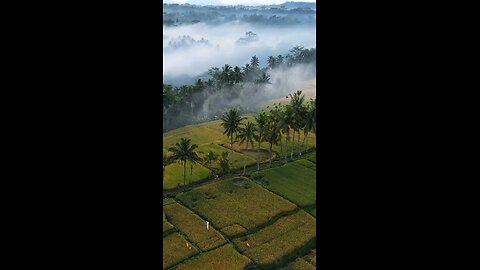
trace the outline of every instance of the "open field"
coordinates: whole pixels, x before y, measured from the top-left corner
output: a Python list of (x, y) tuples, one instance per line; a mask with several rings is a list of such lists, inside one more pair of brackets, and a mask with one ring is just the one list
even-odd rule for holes
[(209, 230), (206, 229), (206, 222), (191, 211), (176, 202), (163, 207), (169, 221), (185, 235), (190, 240), (203, 251), (209, 250), (218, 247), (226, 242), (222, 235), (211, 226), (209, 226)]
[[(163, 269), (166, 269), (180, 262), (185, 259), (194, 255), (199, 251), (193, 246), (178, 233), (173, 233), (163, 238)], [(186, 245), (187, 242), (191, 248), (188, 248)]]
[(249, 235), (235, 239), (234, 243), (241, 252), (258, 264), (265, 265), (275, 263), (303, 246), (316, 237), (316, 230), (315, 226), (316, 220), (305, 212), (301, 210), (296, 213), (281, 218), (269, 226)]
[[(183, 170), (183, 164), (179, 163), (175, 163), (167, 166), (165, 172), (165, 179), (163, 183), (163, 188), (168, 189), (177, 188), (177, 185), (180, 185), (182, 188), (184, 183)], [(191, 173), (190, 162), (187, 162), (186, 171), (186, 183), (187, 185), (194, 182), (207, 178), (210, 174), (210, 170), (199, 164), (193, 164), (192, 176)]]
[(305, 159), (301, 159), (296, 161), (282, 165), (282, 166), (253, 173), (252, 175), (252, 179), (261, 178), (260, 182), (268, 189), (278, 194), (300, 206), (303, 206), (315, 204), (316, 200), (316, 177), (315, 164)]
[[(199, 147), (198, 150), (203, 152), (202, 157), (210, 150), (214, 152), (220, 157), (223, 152), (229, 152), (229, 158), (231, 162), (232, 164), (233, 162), (233, 168), (236, 169), (243, 168), (245, 162), (247, 166), (254, 164), (256, 164), (256, 160), (250, 156), (246, 156), (241, 153), (236, 152), (229, 149), (216, 144), (210, 143), (212, 144), (205, 144)], [(219, 163), (218, 161), (212, 161), (211, 167), (216, 168), (216, 169), (220, 168)]]
[(266, 222), (271, 218), (283, 212), (294, 210), (297, 206), (290, 202), (266, 190), (247, 178), (241, 177), (237, 177), (199, 187), (184, 193), (178, 194), (176, 198), (188, 207), (208, 220), (217, 228), (221, 230), (236, 223), (247, 230)]
[(242, 255), (235, 250), (231, 244), (227, 244), (220, 247), (214, 250), (209, 251), (195, 257), (178, 266), (177, 270), (188, 270), (192, 269), (199, 270), (224, 269), (233, 270), (242, 270), (250, 261), (248, 258)]

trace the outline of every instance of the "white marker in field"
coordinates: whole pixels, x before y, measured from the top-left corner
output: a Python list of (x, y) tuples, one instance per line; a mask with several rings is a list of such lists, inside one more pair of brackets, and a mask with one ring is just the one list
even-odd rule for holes
[(209, 223), (210, 222), (206, 221), (206, 227), (208, 231), (209, 229)]

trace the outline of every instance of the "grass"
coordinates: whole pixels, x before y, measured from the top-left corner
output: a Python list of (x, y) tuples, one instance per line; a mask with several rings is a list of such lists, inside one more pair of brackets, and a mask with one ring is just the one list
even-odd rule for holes
[(274, 216), (280, 213), (293, 210), (297, 207), (290, 202), (264, 189), (247, 178), (243, 177), (236, 177), (199, 187), (184, 193), (179, 194), (175, 197), (188, 207), (208, 220), (217, 228), (222, 229), (234, 224), (238, 224), (247, 230), (266, 222)]
[[(174, 163), (167, 166), (165, 172), (165, 179), (163, 183), (163, 189), (170, 189), (177, 188), (177, 186), (183, 187), (184, 182), (183, 169), (183, 164), (179, 163)], [(210, 170), (199, 164), (193, 164), (192, 177), (191, 175), (190, 166), (191, 162), (187, 162), (186, 173), (186, 184), (202, 180), (206, 178), (210, 175)]]
[(176, 270), (185, 270), (189, 269), (204, 270), (218, 269), (241, 270), (245, 268), (245, 267), (250, 261), (248, 258), (240, 254), (234, 249), (232, 245), (228, 244), (214, 250), (207, 252), (201, 254), (189, 260), (184, 263), (180, 264)]
[(211, 226), (209, 226), (209, 230), (206, 229), (206, 222), (197, 215), (183, 206), (177, 203), (173, 203), (163, 207), (169, 221), (177, 228), (190, 240), (194, 243), (203, 251), (209, 250), (218, 247), (226, 242), (222, 235)]
[(305, 159), (301, 159), (278, 167), (258, 172), (252, 173), (252, 178), (262, 179), (261, 182), (263, 186), (300, 206), (312, 205), (316, 203), (316, 175), (315, 164)]
[[(198, 253), (198, 250), (193, 246), (178, 233), (173, 233), (163, 238), (163, 269), (166, 269)], [(191, 248), (188, 248), (186, 245), (187, 242)]]
[[(218, 155), (220, 159), (222, 152), (226, 151), (230, 153), (229, 156), (230, 160), (233, 164), (233, 168), (236, 169), (243, 168), (245, 162), (247, 166), (254, 164), (256, 164), (256, 160), (250, 156), (246, 156), (240, 153), (231, 150), (222, 146), (216, 144), (210, 143), (211, 144), (206, 144), (199, 147), (198, 150), (203, 152), (203, 157), (210, 149)], [(218, 169), (220, 168), (218, 161), (212, 161), (211, 167)]]
[(316, 237), (316, 230), (315, 226), (316, 220), (305, 212), (301, 210), (291, 215), (287, 216), (281, 218), (271, 225), (249, 235), (235, 239), (234, 242), (238, 250), (258, 264), (263, 265), (267, 265), (276, 263), (284, 257), (294, 252), (305, 245), (310, 241)]

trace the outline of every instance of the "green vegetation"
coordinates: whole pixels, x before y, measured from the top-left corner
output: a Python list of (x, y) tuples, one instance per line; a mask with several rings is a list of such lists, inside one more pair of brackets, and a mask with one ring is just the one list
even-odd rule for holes
[(273, 264), (283, 259), (283, 257), (295, 252), (295, 250), (304, 246), (316, 236), (315, 219), (301, 210), (296, 213), (281, 218), (269, 226), (249, 235), (235, 239), (234, 243), (241, 252), (258, 264), (263, 265)]
[(163, 238), (163, 269), (166, 269), (198, 253), (198, 250), (189, 242), (178, 233), (173, 233)]
[(237, 177), (202, 186), (176, 196), (182, 203), (197, 213), (205, 219), (211, 222), (213, 226), (221, 230), (225, 227), (235, 224), (239, 224), (247, 230), (266, 222), (271, 218), (280, 213), (290, 211), (296, 208), (294, 204), (262, 188), (247, 178), (241, 177)]
[(207, 252), (201, 254), (191, 259), (186, 262), (179, 265), (177, 270), (188, 270), (192, 269), (199, 270), (224, 269), (233, 270), (243, 270), (250, 261), (248, 258), (240, 254), (234, 249), (232, 245), (228, 244), (220, 247), (214, 250)]
[[(176, 188), (183, 185), (183, 181), (182, 177), (183, 171), (183, 165), (179, 163), (174, 163), (166, 167), (165, 174), (165, 180), (163, 183), (163, 189), (171, 189)], [(192, 163), (188, 162), (186, 164), (187, 172), (186, 179), (186, 183), (189, 184), (201, 180), (206, 179), (210, 174), (210, 170), (199, 164), (193, 164), (193, 170), (190, 172)]]
[(210, 225), (208, 231), (206, 228), (206, 222), (197, 215), (181, 205), (177, 203), (173, 203), (163, 207), (169, 221), (176, 227), (190, 240), (198, 246), (202, 251), (206, 251), (218, 247), (226, 242), (222, 235), (211, 226)]
[(294, 262), (292, 262), (286, 266), (280, 269), (281, 270), (315, 270), (316, 268), (315, 266), (307, 262), (305, 259), (301, 258), (297, 258)]
[(278, 194), (300, 206), (303, 206), (315, 204), (316, 200), (316, 176), (315, 165), (308, 160), (302, 159), (284, 165), (282, 166), (253, 173), (251, 178), (259, 180), (268, 189)]

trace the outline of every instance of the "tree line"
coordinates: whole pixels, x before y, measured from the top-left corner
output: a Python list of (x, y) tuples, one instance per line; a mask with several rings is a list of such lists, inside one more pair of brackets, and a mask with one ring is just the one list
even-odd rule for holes
[(269, 72), (275, 69), (285, 69), (298, 64), (306, 64), (311, 63), (316, 64), (316, 48), (307, 49), (296, 45), (287, 55), (269, 56), (267, 60), (267, 66), (262, 68), (259, 64), (259, 59), (255, 54), (245, 66), (232, 66), (227, 64), (222, 67), (213, 67), (209, 69), (207, 73), (208, 77), (206, 80), (198, 79), (194, 84), (190, 85), (174, 86), (170, 84), (163, 84), (163, 132), (190, 124), (213, 119), (217, 116), (227, 107), (231, 105), (227, 101), (234, 100), (240, 96), (243, 90), (247, 90), (253, 94), (261, 90), (267, 84), (271, 84)]
[[(288, 159), (293, 160), (297, 157), (301, 157), (303, 148), (307, 152), (308, 145), (306, 142), (308, 134), (313, 131), (316, 135), (316, 99), (311, 99), (307, 102), (301, 90), (288, 95), (290, 102), (286, 104), (276, 104), (256, 114), (253, 122), (247, 121), (245, 124), (245, 117), (242, 117), (240, 111), (235, 108), (231, 108), (222, 115), (221, 121), (221, 125), (224, 131), (223, 134), (228, 138), (231, 150), (233, 152), (233, 145), (236, 141), (241, 145), (246, 145), (246, 150), (250, 146), (255, 147), (256, 143), (257, 155), (257, 170), (260, 170), (260, 159), (258, 153), (262, 147), (262, 143), (267, 143), (270, 157), (269, 162), (269, 167), (271, 167), (273, 158), (272, 151), (273, 145), (279, 145), (281, 149), (280, 156), (283, 161), (287, 163)], [(185, 138), (181, 138), (179, 142), (167, 150), (173, 154), (170, 156), (164, 155), (163, 162), (163, 173), (164, 177), (166, 166), (176, 161), (181, 162), (183, 166), (184, 188), (186, 185), (186, 165), (187, 161), (191, 162), (191, 173), (192, 175), (193, 163), (199, 163), (210, 169), (212, 173), (216, 170), (211, 166), (214, 161), (219, 162), (220, 168), (219, 174), (228, 174), (231, 170), (231, 165), (228, 151), (222, 153), (220, 156), (214, 152), (210, 150), (202, 159), (195, 150), (198, 146), (191, 143), (190, 139)], [(243, 175), (246, 173), (246, 163), (244, 163)]]

